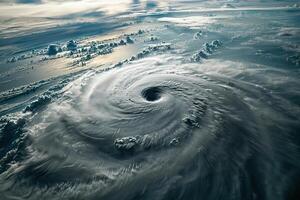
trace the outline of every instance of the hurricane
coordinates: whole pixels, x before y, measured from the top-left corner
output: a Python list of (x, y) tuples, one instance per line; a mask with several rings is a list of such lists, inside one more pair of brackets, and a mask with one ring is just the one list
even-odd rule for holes
[[(39, 66), (57, 67), (58, 72), (45, 71), (40, 74), (27, 75), (31, 82), (17, 87), (18, 81), (3, 81), (2, 90), (0, 97), (0, 199), (37, 199), (157, 200), (215, 200), (219, 199), (234, 200), (274, 200), (295, 199), (299, 198), (300, 172), (300, 154), (299, 64), (297, 58), (298, 47), (277, 38), (292, 37), (289, 41), (299, 41), (298, 29), (283, 29), (279, 22), (299, 16), (298, 6), (286, 7), (275, 4), (275, 8), (257, 7), (244, 7), (243, 3), (221, 4), (221, 10), (203, 2), (184, 2), (176, 4), (176, 11), (167, 6), (168, 11), (161, 11), (166, 5), (148, 1), (141, 11), (139, 2), (135, 2), (136, 7), (125, 13), (118, 13), (116, 23), (122, 21), (121, 30), (134, 30), (130, 33), (121, 33), (111, 38), (84, 38), (69, 40), (64, 44), (51, 44), (46, 48), (32, 51), (24, 56), (10, 58), (5, 62), (13, 66), (20, 63), (26, 66), (27, 59), (33, 59), (28, 65), (28, 70), (38, 70), (33, 67), (36, 61)], [(264, 34), (274, 30), (262, 25), (268, 17), (273, 16), (275, 11), (280, 12), (277, 24), (272, 22), (271, 27), (279, 27), (282, 34), (277, 34), (275, 39), (263, 38)], [(260, 13), (260, 20), (250, 22), (238, 33), (231, 30), (241, 19), (247, 22), (253, 15), (252, 11)], [(191, 10), (194, 5), (208, 6), (206, 10)], [(37, 77), (43, 77), (52, 72), (51, 77), (33, 81)], [(67, 73), (60, 69), (68, 60)], [(16, 77), (19, 71), (7, 71)], [(100, 17), (94, 13), (87, 17)], [(4, 74), (1, 79), (10, 78)], [(40, 1), (36, 6), (43, 7)], [(138, 29), (131, 28), (137, 24)], [(254, 32), (246, 33), (250, 29)]]

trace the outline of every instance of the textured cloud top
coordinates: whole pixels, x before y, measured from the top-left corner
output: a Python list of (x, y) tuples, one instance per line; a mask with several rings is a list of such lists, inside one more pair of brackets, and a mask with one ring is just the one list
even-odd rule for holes
[(300, 9), (298, 1), (156, 1), (152, 0), (138, 1), (117, 0), (105, 1), (88, 0), (70, 1), (23, 1), (1, 1), (0, 6), (0, 200), (24, 199), (35, 200), (45, 199), (128, 200), (200, 200), (242, 200), (260, 199), (271, 200), (299, 200), (300, 176), (300, 69)]

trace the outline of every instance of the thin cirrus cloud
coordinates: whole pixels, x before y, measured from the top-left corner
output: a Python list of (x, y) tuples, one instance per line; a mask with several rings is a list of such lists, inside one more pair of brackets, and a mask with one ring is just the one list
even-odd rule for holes
[(108, 15), (126, 11), (130, 2), (131, 1), (125, 0), (112, 0), (108, 2), (100, 1), (82, 0), (78, 1), (70, 0), (61, 1), (55, 0), (19, 0), (13, 4), (9, 3), (6, 1), (0, 0), (0, 2), (4, 3), (0, 8), (0, 17), (52, 17), (62, 16), (77, 13), (88, 13), (92, 11), (95, 12), (103, 12)]
[(16, 0), (12, 1), (8, 0), (0, 0), (0, 3), (9, 3), (9, 4), (13, 3), (28, 4), (39, 4), (43, 2), (43, 0)]

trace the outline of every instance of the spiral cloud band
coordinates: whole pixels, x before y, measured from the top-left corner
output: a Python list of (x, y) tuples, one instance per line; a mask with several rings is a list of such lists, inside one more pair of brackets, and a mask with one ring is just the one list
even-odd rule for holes
[[(261, 88), (241, 82), (235, 81), (229, 77), (203, 74), (195, 64), (180, 62), (167, 56), (157, 56), (136, 61), (122, 67), (103, 72), (90, 72), (73, 82), (60, 100), (49, 105), (42, 115), (35, 115), (27, 129), (30, 133), (27, 150), (28, 159), (18, 164), (12, 169), (1, 175), (6, 181), (2, 192), (7, 196), (29, 196), (33, 199), (141, 199), (217, 199), (260, 199), (281, 199), (290, 183), (292, 174), (282, 174), (283, 165), (292, 169), (299, 164), (294, 147), (286, 144), (291, 131), (287, 129), (283, 130), (279, 122), (276, 135), (272, 124), (285, 115), (275, 100)], [(287, 153), (292, 157), (282, 157), (281, 152)], [(283, 152), (274, 151), (274, 146)], [(293, 124), (292, 120), (286, 123)], [(267, 103), (266, 99), (273, 104)]]

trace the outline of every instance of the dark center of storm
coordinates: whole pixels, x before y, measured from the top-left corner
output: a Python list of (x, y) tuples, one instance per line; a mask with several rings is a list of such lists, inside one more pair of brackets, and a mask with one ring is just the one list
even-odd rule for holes
[(161, 94), (162, 92), (161, 88), (157, 87), (151, 87), (144, 89), (142, 92), (143, 99), (144, 97), (147, 101), (151, 101), (151, 102), (159, 100), (161, 98)]

